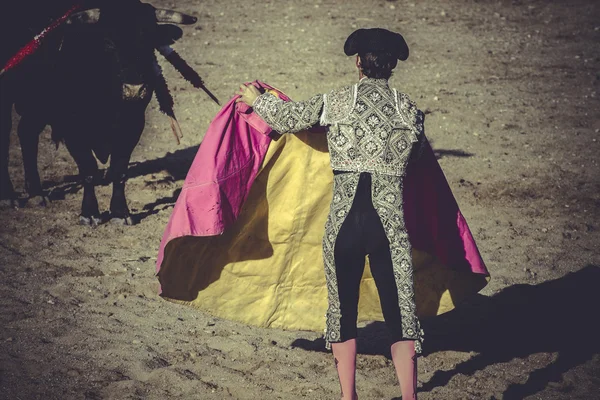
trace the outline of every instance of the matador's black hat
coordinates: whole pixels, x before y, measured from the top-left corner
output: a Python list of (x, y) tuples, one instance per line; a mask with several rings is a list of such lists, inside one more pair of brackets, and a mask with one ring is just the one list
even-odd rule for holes
[(344, 53), (349, 56), (356, 54), (364, 54), (368, 52), (375, 53), (381, 52), (390, 53), (398, 59), (403, 61), (407, 59), (409, 54), (408, 46), (402, 35), (382, 28), (373, 28), (369, 29), (359, 29), (353, 32), (347, 39), (344, 45)]

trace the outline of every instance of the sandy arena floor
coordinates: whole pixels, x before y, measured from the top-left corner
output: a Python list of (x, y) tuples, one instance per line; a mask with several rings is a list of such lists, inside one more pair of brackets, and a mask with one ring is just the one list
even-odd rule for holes
[[(600, 2), (588, 1), (503, 0), (395, 1), (317, 0), (259, 1), (155, 1), (156, 6), (173, 8), (199, 16), (197, 25), (184, 28), (184, 38), (175, 46), (222, 101), (230, 97), (241, 82), (260, 78), (299, 100), (357, 80), (353, 59), (343, 55), (343, 41), (355, 28), (380, 26), (402, 32), (412, 50), (409, 60), (400, 64), (390, 83), (410, 95), (427, 114), (426, 130), (455, 195), (471, 227), (493, 279), (481, 295), (457, 311), (427, 322), (426, 354), (419, 363), (420, 399), (600, 399), (600, 331), (598, 327), (600, 268)], [(56, 152), (46, 130), (40, 148), (40, 172), (53, 201), (48, 208), (0, 209), (0, 399), (337, 399), (339, 389), (331, 355), (324, 352), (317, 333), (259, 329), (211, 317), (192, 308), (171, 304), (158, 297), (154, 266), (159, 242), (183, 179), (207, 127), (218, 108), (203, 92), (193, 89), (168, 65), (164, 65), (185, 137), (180, 147), (175, 144), (167, 120), (153, 101), (148, 109), (146, 131), (132, 158), (131, 178), (127, 188), (129, 203), (139, 223), (131, 227), (104, 224), (95, 229), (77, 225), (81, 196), (76, 167), (63, 145)], [(390, 399), (400, 396), (388, 350), (375, 339), (384, 327), (376, 323), (361, 330), (358, 381), (360, 399)], [(18, 189), (24, 186), (18, 135), (11, 135), (11, 172)], [(98, 188), (100, 207), (107, 210), (111, 187)]]

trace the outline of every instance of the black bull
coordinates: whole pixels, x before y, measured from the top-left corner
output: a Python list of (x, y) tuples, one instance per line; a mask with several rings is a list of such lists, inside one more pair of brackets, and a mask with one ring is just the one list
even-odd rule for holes
[(160, 25), (158, 21), (193, 25), (197, 18), (167, 10), (158, 10), (150, 5), (134, 0), (129, 0), (72, 15), (61, 28), (60, 35), (54, 35), (42, 46), (42, 50), (2, 77), (2, 99), (0, 113), (0, 200), (14, 201), (15, 195), (8, 173), (8, 146), (11, 127), (10, 115), (12, 103), (21, 116), (18, 132), (22, 148), (27, 192), (29, 196), (44, 200), (37, 164), (37, 151), (39, 134), (47, 124), (51, 126), (53, 139), (64, 143), (77, 164), (84, 188), (80, 219), (82, 223), (95, 225), (100, 222), (100, 213), (94, 187), (98, 180), (98, 166), (95, 158), (106, 164), (110, 156), (109, 180), (113, 183), (110, 210), (112, 220), (131, 223), (130, 213), (125, 196), (125, 184), (130, 157), (141, 136), (145, 123), (145, 112), (161, 74), (155, 56), (155, 48), (170, 44), (181, 37), (183, 31), (173, 25)]

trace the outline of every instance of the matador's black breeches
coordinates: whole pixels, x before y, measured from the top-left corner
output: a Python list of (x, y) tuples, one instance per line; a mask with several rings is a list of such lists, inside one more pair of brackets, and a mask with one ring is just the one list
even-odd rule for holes
[(357, 323), (359, 288), (365, 265), (365, 256), (369, 257), (370, 268), (379, 294), (383, 315), (391, 335), (393, 342), (403, 340), (402, 323), (398, 297), (398, 289), (396, 283), (390, 249), (390, 245), (380, 218), (373, 205), (371, 193), (371, 174), (361, 172), (356, 193), (350, 210), (341, 227), (335, 243), (334, 251), (335, 269), (341, 317), (339, 321), (339, 342), (357, 337)]

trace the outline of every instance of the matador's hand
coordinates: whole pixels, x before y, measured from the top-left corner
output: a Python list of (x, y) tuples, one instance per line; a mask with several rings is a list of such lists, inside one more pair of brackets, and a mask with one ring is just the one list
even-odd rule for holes
[(246, 85), (241, 84), (239, 91), (235, 94), (242, 96), (236, 99), (236, 103), (241, 101), (248, 105), (248, 106), (252, 106), (257, 97), (261, 94), (259, 90), (252, 84)]

